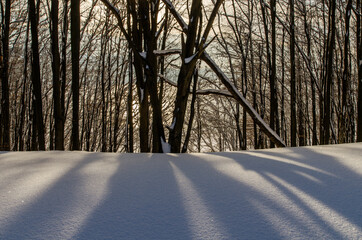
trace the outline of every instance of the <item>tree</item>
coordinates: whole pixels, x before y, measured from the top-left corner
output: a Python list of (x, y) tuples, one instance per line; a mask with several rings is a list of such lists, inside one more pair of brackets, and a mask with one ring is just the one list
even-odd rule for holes
[(59, 44), (58, 31), (59, 1), (57, 0), (52, 0), (51, 5), (51, 27), (50, 31), (52, 44), (51, 45), (52, 58), (53, 84), (53, 102), (54, 110), (53, 110), (55, 125), (54, 124), (55, 132), (55, 150), (64, 150), (64, 119), (62, 114), (61, 103), (61, 93), (60, 70), (60, 59)]
[(358, 108), (357, 135), (357, 140), (358, 142), (362, 142), (362, 44), (361, 23), (361, 17), (362, 9), (360, 0), (357, 0), (357, 14), (356, 19), (357, 17), (357, 23), (356, 25), (357, 29), (356, 33), (357, 43), (357, 55), (358, 75), (358, 105), (357, 103)]
[(34, 0), (28, 0), (29, 10), (29, 16), (31, 27), (31, 37), (32, 41), (31, 45), (32, 49), (32, 74), (31, 72), (33, 95), (33, 100), (32, 105), (34, 113), (33, 118), (33, 145), (32, 150), (45, 150), (45, 139), (43, 115), (43, 109), (42, 98), (41, 83), (40, 66), (39, 53), (38, 30), (38, 14), (37, 14)]
[(295, 58), (295, 34), (294, 27), (295, 29), (294, 16), (294, 0), (289, 0), (290, 8), (290, 59), (291, 67), (290, 71), (291, 93), (291, 146), (293, 147), (297, 146), (296, 140), (297, 138), (297, 126), (296, 105), (296, 79)]
[(336, 21), (335, 17), (336, 7), (336, 0), (330, 0), (329, 6), (328, 35), (326, 50), (326, 68), (325, 66), (326, 72), (324, 78), (324, 106), (323, 113), (324, 111), (323, 120), (323, 133), (322, 137), (323, 137), (321, 142), (324, 144), (328, 144), (330, 140), (331, 117), (331, 89), (333, 81), (333, 64), (335, 43), (336, 27)]
[(5, 0), (5, 16), (4, 13), (3, 5), (1, 4), (2, 23), (1, 24), (2, 33), (0, 53), (0, 64), (1, 84), (2, 88), (1, 101), (1, 107), (0, 118), (1, 122), (0, 127), (0, 150), (10, 150), (10, 115), (9, 84), (9, 46), (10, 26), (11, 4), (11, 0)]
[(79, 137), (79, 62), (80, 40), (80, 0), (71, 0), (71, 41), (72, 63), (72, 94), (73, 98), (72, 123), (72, 145), (71, 150), (80, 150)]

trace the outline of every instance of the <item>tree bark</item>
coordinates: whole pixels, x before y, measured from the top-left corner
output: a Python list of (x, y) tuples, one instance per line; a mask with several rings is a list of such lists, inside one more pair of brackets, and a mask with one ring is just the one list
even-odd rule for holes
[(43, 113), (42, 94), (41, 87), (40, 64), (39, 53), (38, 30), (38, 16), (36, 12), (35, 4), (34, 0), (28, 0), (29, 8), (29, 16), (31, 25), (32, 47), (32, 73), (31, 73), (33, 89), (33, 98), (34, 120), (34, 129), (33, 134), (35, 137), (33, 140), (33, 150), (39, 149), (40, 150), (45, 150), (45, 141), (44, 128)]
[(357, 20), (357, 32), (356, 30), (357, 36), (357, 55), (358, 75), (358, 105), (357, 103), (358, 109), (357, 130), (357, 140), (358, 142), (362, 142), (362, 42), (361, 23), (362, 5), (360, 1), (361, 0), (357, 0), (357, 3), (358, 15), (356, 16)]
[(72, 66), (72, 95), (73, 99), (72, 122), (72, 145), (71, 150), (80, 150), (79, 137), (79, 62), (80, 40), (80, 0), (71, 0), (71, 44)]
[(2, 92), (0, 118), (1, 122), (0, 127), (0, 150), (10, 151), (10, 110), (9, 87), (9, 44), (11, 8), (11, 0), (5, 0), (5, 13), (4, 20), (2, 39), (2, 55), (0, 50), (0, 68)]
[(291, 146), (293, 147), (297, 146), (297, 125), (296, 106), (296, 82), (295, 77), (296, 79), (295, 60), (295, 47), (294, 16), (294, 0), (289, 0), (290, 6), (290, 50), (291, 76), (290, 83), (291, 81)]
[(53, 109), (55, 129), (55, 150), (64, 150), (64, 125), (63, 121), (64, 119), (62, 115), (61, 106), (61, 94), (60, 71), (60, 60), (59, 45), (58, 32), (58, 28), (59, 0), (52, 0), (51, 11), (51, 48), (52, 56), (53, 88), (53, 103), (54, 109)]
[(324, 91), (324, 106), (323, 129), (323, 133), (324, 137), (323, 140), (323, 144), (328, 144), (330, 141), (331, 116), (331, 91), (333, 80), (333, 65), (335, 41), (335, 36), (336, 32), (335, 28), (335, 24), (336, 0), (330, 0), (329, 9), (329, 22), (328, 41), (327, 45), (326, 64), (325, 88)]
[(344, 143), (349, 141), (350, 135), (350, 128), (348, 125), (350, 124), (349, 117), (349, 103), (348, 98), (350, 94), (349, 89), (350, 91), (350, 83), (349, 60), (349, 39), (350, 19), (352, 7), (352, 0), (348, 0), (346, 8), (345, 21), (345, 29), (344, 48), (343, 65), (342, 88), (342, 106), (341, 112), (339, 115), (339, 128), (338, 133), (339, 139), (338, 143)]

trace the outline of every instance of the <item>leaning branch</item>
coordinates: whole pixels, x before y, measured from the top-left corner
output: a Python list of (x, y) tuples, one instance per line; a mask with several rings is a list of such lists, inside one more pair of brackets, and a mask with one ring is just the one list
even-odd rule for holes
[[(202, 90), (197, 90), (196, 93), (198, 95), (212, 95), (210, 94), (216, 95), (228, 97), (230, 97), (234, 98), (235, 97), (228, 92), (230, 91), (219, 89), (200, 89)], [(163, 80), (171, 86), (173, 87), (177, 87), (177, 83), (172, 81), (164, 76), (165, 75), (159, 74), (158, 73), (158, 77)], [(192, 91), (189, 92), (192, 93)]]
[(260, 116), (256, 111), (243, 96), (234, 85), (230, 81), (227, 77), (214, 61), (211, 58), (205, 51), (201, 57), (201, 58), (215, 73), (219, 78), (235, 99), (239, 102), (252, 118), (260, 128), (271, 140), (274, 143), (279, 147), (286, 147), (286, 145), (276, 132), (271, 129)]

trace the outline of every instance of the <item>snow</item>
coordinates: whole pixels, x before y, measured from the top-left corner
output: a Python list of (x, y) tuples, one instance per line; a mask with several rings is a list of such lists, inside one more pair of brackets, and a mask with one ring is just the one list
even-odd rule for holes
[(66, 152), (0, 152), (0, 239), (176, 239), (362, 239), (362, 143), (326, 146), (235, 152), (196, 154), (133, 154)]
[(171, 151), (171, 147), (169, 143), (167, 143), (161, 136), (161, 140), (162, 148), (163, 153), (170, 153)]
[(139, 52), (139, 55), (145, 60), (147, 57), (147, 52)]
[(152, 51), (154, 52), (154, 54), (163, 56), (166, 55), (177, 54), (181, 54), (181, 49), (168, 49), (164, 50), (156, 50)]
[(168, 128), (171, 130), (173, 130), (175, 126), (176, 122), (176, 118), (174, 117), (170, 127)]
[(140, 96), (141, 94), (140, 102), (143, 102), (144, 98), (144, 89), (142, 88), (140, 88)]
[(197, 54), (197, 53), (193, 54), (192, 56), (185, 58), (185, 64), (189, 64), (195, 57)]

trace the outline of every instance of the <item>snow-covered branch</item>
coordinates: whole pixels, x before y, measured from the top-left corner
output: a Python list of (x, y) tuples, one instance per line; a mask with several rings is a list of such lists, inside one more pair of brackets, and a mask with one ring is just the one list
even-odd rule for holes
[(243, 107), (253, 119), (264, 133), (279, 147), (286, 147), (286, 145), (282, 139), (270, 127), (260, 116), (256, 111), (249, 103), (235, 86), (218, 66), (205, 51), (201, 57), (201, 58), (215, 73), (226, 87), (232, 95)]
[(165, 5), (166, 5), (169, 10), (181, 27), (183, 31), (183, 32), (187, 32), (188, 28), (188, 26), (185, 21), (184, 21), (182, 17), (177, 11), (173, 5), (170, 1), (171, 0), (162, 0)]
[(169, 49), (165, 50), (154, 50), (153, 53), (158, 56), (164, 56), (176, 54), (181, 54), (182, 50), (181, 52), (181, 49)]

